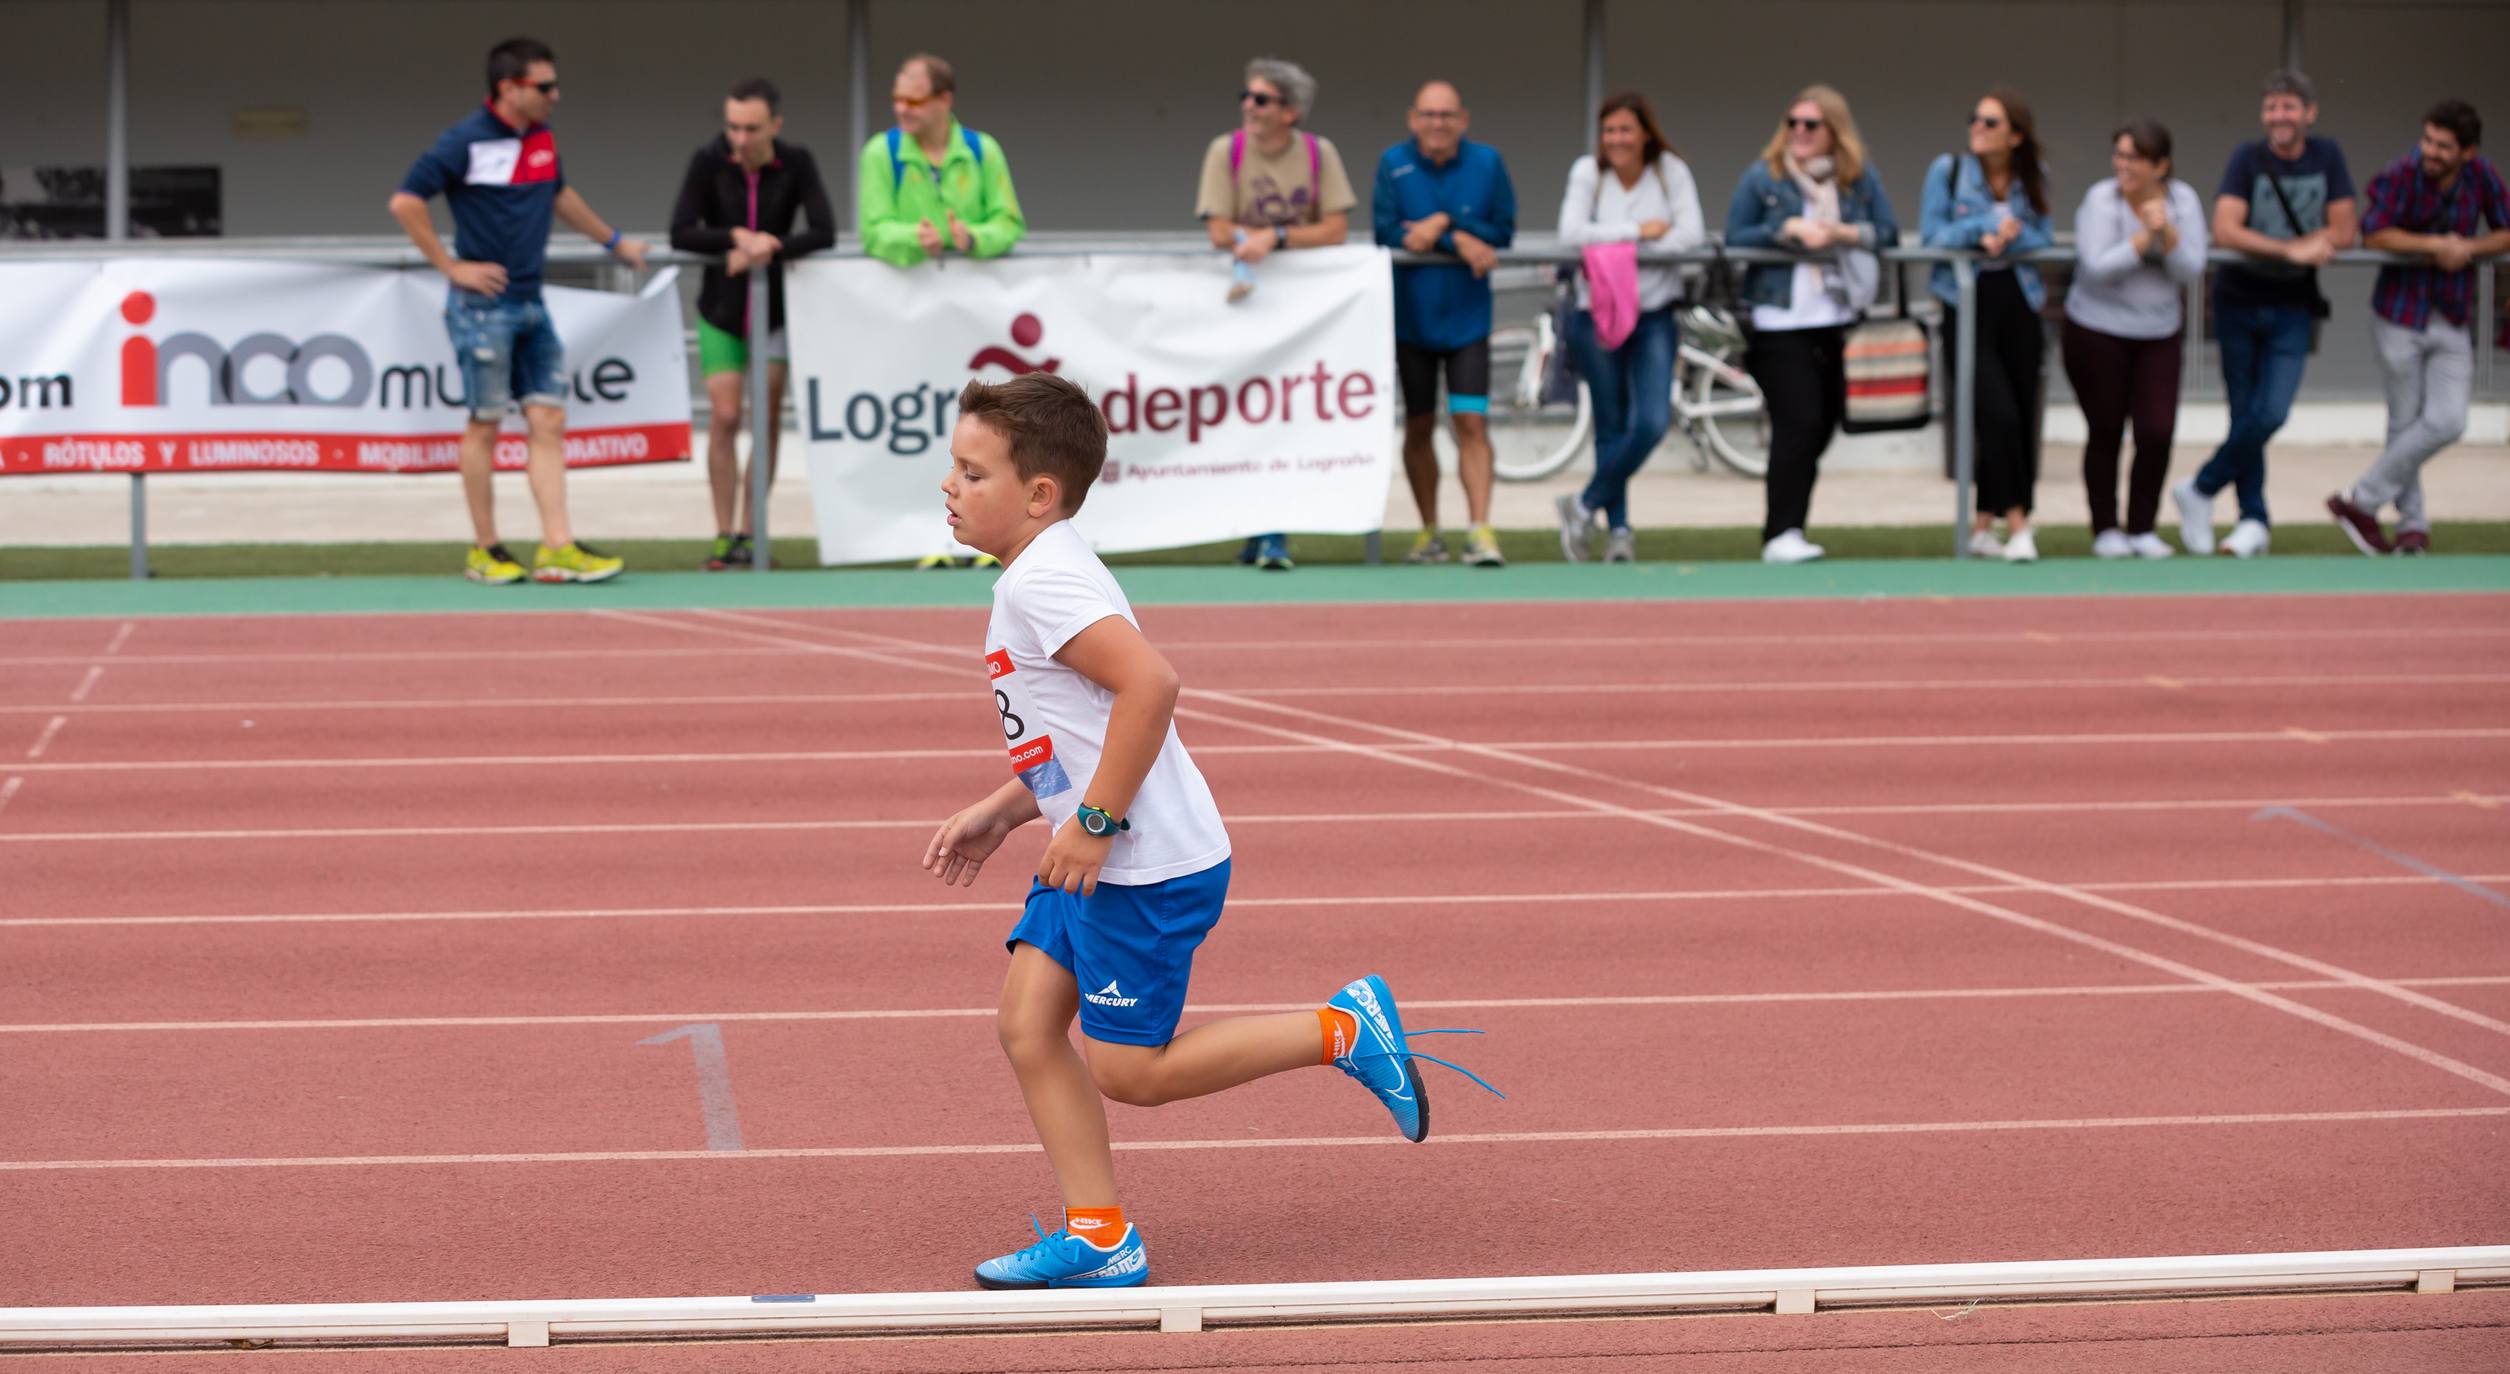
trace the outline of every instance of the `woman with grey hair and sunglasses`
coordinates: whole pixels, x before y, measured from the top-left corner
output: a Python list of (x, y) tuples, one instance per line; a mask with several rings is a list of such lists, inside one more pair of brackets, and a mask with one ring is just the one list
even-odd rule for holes
[[(1315, 97), (1316, 82), (1302, 67), (1286, 60), (1264, 56), (1248, 63), (1239, 97), (1240, 127), (1211, 141), (1202, 166), (1196, 213), (1206, 223), (1213, 246), (1233, 255), (1230, 300), (1242, 299), (1254, 286), (1254, 270), (1271, 252), (1338, 245), (1346, 240), (1349, 213), (1358, 203), (1334, 143), (1302, 128)], [(1285, 534), (1250, 537), (1238, 559), (1271, 570), (1292, 568)]]

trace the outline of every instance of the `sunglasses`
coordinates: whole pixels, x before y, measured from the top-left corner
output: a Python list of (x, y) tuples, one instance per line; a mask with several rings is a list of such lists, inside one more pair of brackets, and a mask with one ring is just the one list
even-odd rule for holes
[(931, 103), (938, 98), (934, 96), (918, 97), (899, 96), (893, 95), (892, 101), (893, 105), (910, 109), (920, 109)]
[(556, 79), (546, 81), (526, 83), (545, 97), (554, 94), (559, 90), (559, 83)]
[(1249, 89), (1241, 91), (1240, 98), (1241, 103), (1251, 103), (1260, 109), (1287, 103), (1279, 96), (1271, 93)]
[(1973, 114), (1969, 120), (1970, 127), (1983, 128), (1991, 131), (2003, 127), (2005, 121), (2001, 116)]
[(1805, 119), (1790, 116), (1785, 122), (1790, 130), (1815, 131), (1822, 129), (1825, 125), (1825, 121), (1820, 118)]

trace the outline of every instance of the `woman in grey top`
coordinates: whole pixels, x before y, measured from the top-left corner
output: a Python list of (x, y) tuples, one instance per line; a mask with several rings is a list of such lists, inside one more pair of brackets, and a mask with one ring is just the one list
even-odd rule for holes
[[(2141, 119), (2113, 135), (2112, 177), (2089, 188), (2076, 217), (2076, 273), (2064, 304), (2062, 362), (2087, 421), (2084, 470), (2096, 556), (2166, 558), (2174, 551), (2153, 530), (2167, 476), (2178, 405), (2184, 331), (2183, 291), (2202, 276), (2208, 245), (2205, 213), (2193, 188), (2171, 177), (2171, 135), (2159, 122)], [(2118, 519), (2117, 476), (2123, 433), (2131, 418), (2135, 444), (2124, 527)]]

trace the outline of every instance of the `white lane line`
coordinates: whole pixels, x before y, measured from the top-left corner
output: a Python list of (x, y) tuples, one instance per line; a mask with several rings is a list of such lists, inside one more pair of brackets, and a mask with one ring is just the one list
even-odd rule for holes
[(121, 649), (134, 632), (136, 622), (126, 621), (122, 622), (118, 630), (103, 652), (106, 656), (118, 655)]
[(30, 760), (41, 758), (55, 737), (67, 723), (67, 716), (54, 715), (43, 729), (29, 750), (27, 756)]
[[(2127, 678), (2087, 678), (1722, 681), (1495, 684), (1485, 683), (1406, 686), (1217, 686), (1206, 689), (1262, 699), (1475, 696), (1748, 695), (1842, 693), (1895, 693), (2113, 691), (2157, 685), (2152, 674)], [(962, 700), (965, 692), (748, 693), (629, 696), (502, 698), (497, 697), (288, 700), (95, 704), (82, 708), (93, 713), (144, 714), (251, 711), (264, 713), (346, 711), (675, 709), (769, 705), (924, 704)], [(2168, 678), (2174, 689), (2225, 688), (2245, 691), (2267, 688), (2494, 686), (2510, 683), (2510, 673), (2309, 676)], [(42, 712), (45, 705), (0, 705), (0, 714)]]
[[(2194, 744), (2322, 745), (2331, 742), (2481, 741), (2510, 739), (2510, 728), (2486, 728), (2300, 731), (2296, 727), (2263, 731), (2151, 732), (2080, 734), (1557, 740), (1498, 740), (1479, 745), (1425, 738), (1382, 746), (1388, 752), (1428, 754), (1501, 750), (1538, 753), (1964, 748), (2036, 746), (2087, 747), (2150, 744), (2178, 747)], [(801, 762), (855, 762), (987, 758), (995, 752), (983, 749), (930, 748), (874, 750), (801, 750), (635, 754), (550, 754), (99, 761), (34, 765), (30, 771), (113, 773), (213, 770), (287, 770), (681, 765), (714, 767)], [(1335, 753), (1335, 745), (1294, 743), (1197, 745), (1196, 755), (1290, 756)], [(1335, 717), (1350, 728), (1409, 733), (1362, 720)], [(1275, 704), (1207, 689), (1188, 689), (1252, 705)], [(1209, 717), (1214, 723), (1242, 727), (1246, 723), (1226, 717)]]
[[(2123, 630), (2056, 634), (2005, 631), (1853, 634), (1663, 634), (1417, 638), (1390, 643), (1381, 637), (1278, 640), (1159, 639), (1163, 651), (1309, 651), (1341, 654), (1355, 649), (1468, 650), (1480, 653), (1519, 649), (1589, 648), (1624, 651), (1638, 647), (1705, 648), (1736, 646), (1974, 645), (2019, 647), (2180, 642), (2208, 644), (2236, 642), (2290, 643), (2300, 630), (2226, 626), (2220, 629)], [(736, 649), (586, 646), (578, 648), (443, 649), (165, 653), (118, 655), (118, 661), (133, 664), (411, 662), (442, 662), (724, 657), (730, 655), (781, 657), (809, 651), (765, 646)], [(2387, 624), (2346, 627), (2311, 627), (2308, 634), (2344, 640), (2396, 640), (2420, 643), (2454, 639), (2479, 640), (2510, 636), (2510, 629), (2479, 626), (2414, 628)], [(93, 662), (93, 655), (0, 655), (0, 665), (81, 665)], [(782, 628), (826, 632), (832, 627), (775, 619)], [(1143, 607), (1154, 614), (1185, 607)], [(945, 646), (926, 646), (939, 652), (958, 652)], [(944, 607), (933, 611), (982, 609)]]
[[(2280, 1126), (2499, 1118), (2510, 1115), (2510, 1107), (2451, 1107), (2420, 1109), (1833, 1124), (1709, 1126), (1676, 1128), (1458, 1133), (1431, 1136), (1425, 1145), (1453, 1147), (1520, 1144), (1624, 1143), (1767, 1138), (2195, 1128), (2252, 1125)], [(1042, 1145), (1024, 1142), (840, 1147), (751, 1148), (740, 1151), (696, 1150), (640, 1150), (488, 1154), (419, 1154), (358, 1156), (23, 1160), (0, 1161), (0, 1172), (416, 1166), (452, 1167), (549, 1164), (895, 1158), (1042, 1154)], [(1307, 1137), (1116, 1141), (1112, 1147), (1119, 1152), (1298, 1149), (1410, 1145), (1397, 1134), (1381, 1133), (1358, 1137)]]
[(4, 782), (0, 782), (0, 810), (5, 810), (9, 802), (22, 787), (23, 778), (19, 776), (10, 776)]
[[(1247, 728), (1269, 728), (1284, 736), (1337, 745), (1348, 752), (1448, 776), (1477, 778), (1555, 802), (1577, 804), (1777, 858), (1791, 860), (1946, 903), (2220, 989), (2262, 1005), (2389, 1050), (2504, 1095), (2510, 1095), (2510, 1080), (2430, 1049), (2268, 991), (2253, 988), (2197, 966), (1972, 897), (1952, 893), (1859, 865), (1678, 819), (1657, 817), (1579, 794), (1495, 776), (1412, 756), (1274, 727), (1253, 727), (1251, 722), (1180, 705), (1177, 715), (1225, 721)], [(1390, 733), (1407, 733), (1284, 706), (1194, 693), (1198, 699), (1216, 699), (1241, 708), (1273, 711)], [(2401, 999), (2438, 1003), (2435, 999), (2321, 963), (2315, 971), (2365, 987), (2385, 988)], [(1466, 746), (1472, 752), (1494, 760), (1546, 764), (1497, 750)], [(1610, 776), (1559, 764), (1558, 769), (1609, 784), (1628, 785)], [(1716, 799), (1688, 793), (1683, 799), (1696, 804), (1716, 804)], [(1809, 829), (1826, 830), (1812, 822), (1776, 818)], [(1751, 815), (1748, 808), (1734, 807), (1734, 815)], [(2029, 882), (2016, 874), (2002, 880)]]
[[(1358, 744), (1180, 705), (1176, 713), (1445, 776), (1482, 782), (1564, 805), (1578, 806), (1814, 867), (1941, 902), (2234, 993), (2261, 1005), (2384, 1048), (2506, 1096), (2510, 1094), (2509, 1078), (2278, 994), (2245, 986), (2217, 973), (2056, 922), (1851, 863), (1671, 817), (1655, 816), (1590, 796), (1520, 781), (1370, 745)], [(1563, 773), (1603, 786), (1637, 787), (1696, 806), (1704, 806), (1963, 868), (1994, 881), (2024, 884), (2061, 895), (2068, 889), (2021, 875), (1957, 860), (1800, 818), (1780, 816), (1711, 796), (1648, 784), (1634, 784), (1614, 775), (1483, 744), (1471, 744), (1302, 708), (1188, 689), (1193, 697), (1457, 750), (1474, 756)], [(2479, 1025), (2510, 1032), (2510, 1024), (2348, 969), (2106, 898), (2082, 894), (2083, 902), (2201, 936)], [(846, 638), (880, 643), (907, 643), (847, 630)], [(832, 653), (868, 658), (866, 651), (831, 649)], [(902, 666), (933, 667), (913, 660), (888, 658)], [(765, 635), (725, 630), (756, 641)]]
[[(1463, 745), (1472, 754), (1724, 811), (1729, 817), (1755, 820), (1961, 871), (1991, 881), (2015, 884), (2215, 943), (2387, 995), (2450, 1018), (2509, 1035), (2508, 1022), (2308, 956), (2057, 883), (1741, 803), (1486, 746)], [(2257, 994), (2257, 1000), (2510, 1094), (2510, 1081), (2411, 1043), (2267, 994)], [(1968, 898), (1952, 898), (1961, 905), (2080, 943), (2119, 952), (2156, 967), (2167, 967), (2214, 980), (2217, 975), (2124, 944)], [(1236, 703), (1244, 707), (1412, 739), (1436, 737), (1283, 705), (1249, 700)], [(1680, 820), (1657, 818), (1650, 822), (1756, 847), (1761, 843)], [(1767, 847), (1825, 868), (1862, 875), (1873, 871), (1777, 846)], [(1923, 892), (1929, 885), (1875, 873), (1881, 881)], [(1531, 794), (1561, 798), (1573, 795), (1513, 782)], [(1417, 758), (1387, 754), (1413, 768), (1442, 768)], [(1485, 781), (1501, 781), (1482, 770)], [(1371, 746), (1350, 746), (1369, 753)]]
[[(423, 911), (29, 917), (0, 919), (0, 928), (376, 923), (613, 919), (729, 919), (742, 917), (924, 915), (967, 912), (1003, 913), (1014, 904), (1008, 898), (988, 901), (710, 906), (606, 907)], [(1810, 899), (1849, 900), (1896, 898), (1907, 895), (1887, 888), (1861, 886), (1570, 892), (1407, 894), (1351, 894), (1230, 898), (1231, 910), (1330, 908), (1345, 911), (1378, 907), (1571, 906)], [(2161, 880), (2079, 884), (2082, 891), (2191, 892), (2441, 886), (2438, 879), (2406, 873), (2344, 877)], [(1941, 890), (1969, 896), (2036, 891), (2022, 884), (1945, 885)], [(2487, 883), (2510, 882), (2510, 873), (2477, 876)]]
[[(177, 1032), (491, 1028), (746, 1022), (793, 1023), (981, 1019), (999, 1014), (995, 1007), (345, 1018), (0, 1024), (0, 1035)], [(1406, 1009), (1460, 1011), (1710, 1007), (1744, 1005), (1872, 1003), (2218, 994), (2224, 990), (2187, 981), (2170, 983), (1960, 988), (1403, 1000)], [(1188, 1004), (1187, 1014), (1224, 1016), (1313, 1010), (1313, 1000), (1295, 1002)], [(2510, 975), (2394, 979), (2403, 986), (2510, 987)], [(2346, 991), (2350, 986), (2334, 980), (2279, 980), (2244, 985), (2274, 991)]]
[[(449, 826), (275, 827), (211, 829), (23, 832), (0, 836), (0, 843), (29, 844), (175, 840), (372, 839), (629, 834), (714, 834), (917, 830), (934, 824), (930, 819), (795, 818), (786, 820), (520, 823)], [(1925, 803), (1766, 808), (1771, 814), (1797, 816), (1904, 816), (2116, 812), (2232, 812), (2245, 815), (2263, 806), (2296, 805), (2325, 809), (2488, 807), (2498, 799), (2475, 794), (2419, 797), (2322, 798), (2290, 803), (2249, 799), (2091, 803)], [(1527, 808), (1518, 810), (1242, 813), (1231, 816), (1232, 823), (1254, 825), (1324, 823), (1344, 824), (1497, 823), (1538, 820), (1596, 820), (1588, 810)], [(1697, 818), (1731, 814), (1711, 808), (1648, 808), (1643, 814), (1656, 817)]]
[(74, 703), (85, 701), (89, 693), (104, 673), (104, 665), (91, 663), (85, 676), (76, 689), (71, 693), (69, 700)]

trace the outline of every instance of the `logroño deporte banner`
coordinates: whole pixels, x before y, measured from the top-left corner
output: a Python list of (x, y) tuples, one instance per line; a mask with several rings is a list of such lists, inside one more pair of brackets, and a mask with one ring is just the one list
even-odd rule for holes
[(1074, 524), (1097, 549), (1114, 552), (1168, 548), (1275, 531), (1365, 533), (1381, 526), (1395, 459), (1391, 268), (1383, 249), (1352, 246), (1274, 254), (1257, 268), (1258, 289), (1232, 304), (1222, 255), (1105, 255), (933, 263), (905, 270), (874, 260), (802, 259), (788, 270), (793, 393), (804, 438), (824, 565), (903, 560), (955, 550), (940, 493), (962, 386), (1047, 370), (1081, 384), (1099, 404), (1110, 430), (1107, 463)]
[[(197, 258), (0, 262), (0, 475), (278, 470), (409, 473), (454, 469), (466, 419), (465, 388), (444, 323), (446, 284), (436, 273), (306, 263)], [(662, 271), (637, 295), (550, 287), (544, 298), (565, 350), (570, 467), (686, 460), (690, 453), (690, 393), (675, 269)], [(526, 457), (520, 416), (511, 416), (498, 444), (498, 467), (522, 468)]]

